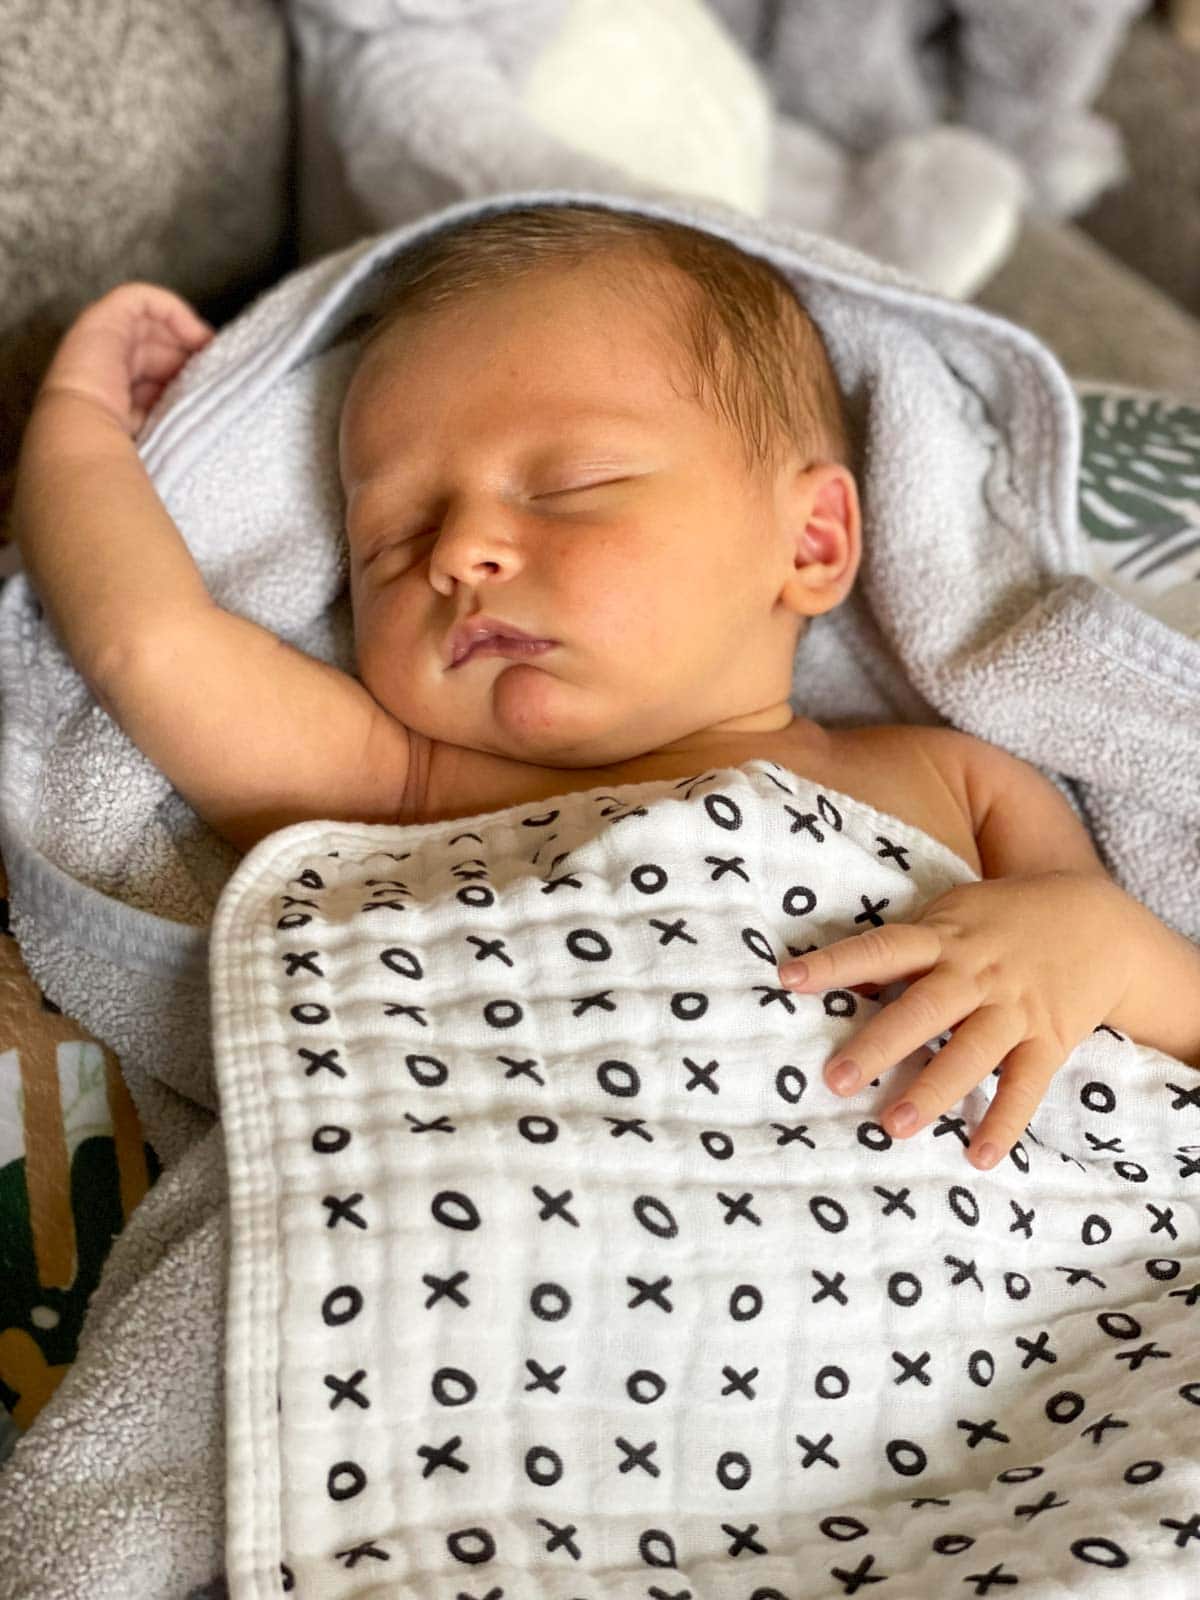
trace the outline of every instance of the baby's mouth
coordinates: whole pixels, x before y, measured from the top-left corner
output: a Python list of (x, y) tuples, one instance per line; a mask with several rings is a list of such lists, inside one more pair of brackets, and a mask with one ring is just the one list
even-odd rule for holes
[(531, 635), (511, 620), (477, 611), (469, 617), (461, 619), (450, 631), (446, 639), (443, 658), (447, 669), (452, 669), (477, 656), (488, 654), (517, 659), (541, 654), (554, 647), (556, 641)]
[(510, 659), (516, 659), (540, 655), (555, 647), (555, 641), (523, 639), (496, 635), (474, 641), (465, 653), (451, 664), (452, 669), (463, 665), (480, 655), (497, 655)]

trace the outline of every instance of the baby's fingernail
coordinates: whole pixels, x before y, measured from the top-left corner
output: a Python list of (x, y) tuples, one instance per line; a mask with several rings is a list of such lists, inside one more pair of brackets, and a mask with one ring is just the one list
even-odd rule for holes
[(897, 1134), (904, 1135), (915, 1129), (920, 1119), (918, 1109), (910, 1102), (904, 1102), (893, 1110), (889, 1118), (892, 1129)]
[(843, 1061), (831, 1066), (827, 1073), (827, 1081), (834, 1090), (840, 1093), (847, 1093), (856, 1088), (861, 1080), (861, 1073), (852, 1061)]
[(806, 963), (802, 961), (794, 961), (783, 964), (780, 969), (781, 977), (785, 983), (803, 984), (808, 979), (808, 969)]
[(980, 1168), (992, 1168), (1000, 1158), (1000, 1152), (995, 1144), (987, 1142), (973, 1152), (976, 1166)]

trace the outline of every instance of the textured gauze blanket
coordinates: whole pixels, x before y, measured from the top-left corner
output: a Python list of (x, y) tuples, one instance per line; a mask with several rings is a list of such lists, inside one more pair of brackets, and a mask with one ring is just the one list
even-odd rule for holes
[[(228, 1184), (210, 1037), (207, 925), (238, 859), (194, 815), (91, 699), (44, 621), (27, 582), (16, 579), (0, 600), (0, 842), (10, 874), (13, 925), (34, 976), (55, 1001), (116, 1051), (164, 1173), (113, 1246), (73, 1367), (0, 1476), (0, 1597), (177, 1596), (211, 1581), (225, 1566), (223, 1337), (229, 1233)], [(707, 227), (774, 261), (788, 276), (822, 328), (859, 429), (866, 532), (863, 572), (849, 601), (809, 630), (796, 659), (795, 704), (828, 724), (948, 721), (1038, 763), (1075, 802), (1115, 879), (1191, 938), (1200, 935), (1200, 646), (1093, 582), (1074, 512), (1079, 423), (1064, 374), (1036, 340), (972, 308), (940, 300), (846, 249), (713, 209), (644, 203), (629, 208)], [(286, 280), (230, 325), (184, 372), (144, 434), (143, 457), (218, 601), (342, 667), (352, 661), (335, 451), (337, 410), (357, 352), (338, 336), (379, 292), (378, 269), (411, 239), (454, 218), (519, 202), (512, 196), (471, 205), (353, 247)], [(1169, 1226), (1186, 1239), (1181, 1207)]]
[[(266, 1600), (284, 1583), (325, 1600), (478, 1595), (626, 1600), (682, 1595), (820, 1600), (871, 1579), (913, 1599), (984, 1579), (1042, 1596), (1194, 1593), (1200, 1554), (1188, 1524), (1200, 1490), (1195, 1441), (1200, 1379), (1194, 1348), (1200, 1220), (1186, 1202), (1200, 1163), (1194, 1116), (1200, 1072), (1101, 1027), (1073, 1052), (1010, 1158), (982, 1181), (962, 1153), (995, 1079), (911, 1141), (893, 1142), (877, 1119), (929, 1051), (849, 1103), (823, 1090), (821, 1065), (880, 1003), (843, 990), (796, 997), (778, 984), (778, 959), (914, 910), (977, 873), (921, 830), (764, 759), (413, 828), (310, 822), (278, 832), (251, 853), (220, 900), (212, 932), (213, 1016), (233, 1209), (227, 1372), (229, 1593)], [(1027, 1519), (1054, 1508), (1031, 1541)]]

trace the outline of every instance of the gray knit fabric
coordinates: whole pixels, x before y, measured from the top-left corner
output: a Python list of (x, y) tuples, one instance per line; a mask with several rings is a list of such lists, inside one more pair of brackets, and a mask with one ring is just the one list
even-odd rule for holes
[(283, 18), (274, 0), (141, 0), (5, 0), (0, 7), (0, 512), (2, 516), (21, 427), (55, 343), (77, 310), (119, 282), (140, 277), (169, 285), (195, 300), (237, 296), (238, 287), (263, 278), (276, 254), (286, 219), (288, 139), (288, 40)]

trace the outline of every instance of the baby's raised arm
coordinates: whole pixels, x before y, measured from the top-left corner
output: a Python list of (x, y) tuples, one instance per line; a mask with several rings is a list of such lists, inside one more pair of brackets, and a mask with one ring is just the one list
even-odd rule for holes
[(295, 650), (264, 628), (220, 609), (211, 598), (189, 551), (154, 490), (132, 439), (162, 390), (213, 332), (181, 299), (152, 285), (127, 283), (85, 310), (61, 343), (38, 395), (22, 446), (12, 518), (23, 563), (59, 637), (100, 703), (212, 827), (243, 851), (280, 826), (316, 817), (382, 821), (394, 817), (407, 771), (408, 736), (354, 678)]

